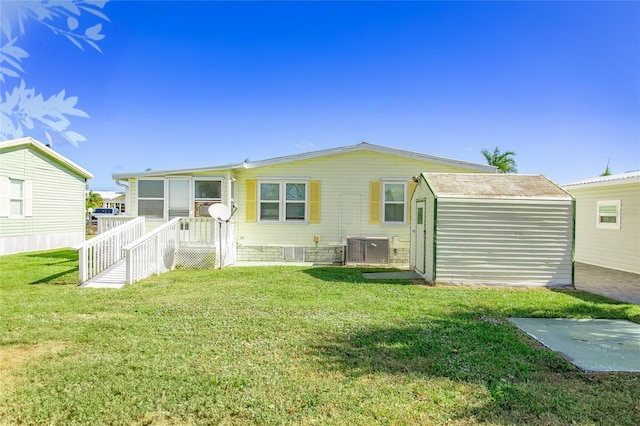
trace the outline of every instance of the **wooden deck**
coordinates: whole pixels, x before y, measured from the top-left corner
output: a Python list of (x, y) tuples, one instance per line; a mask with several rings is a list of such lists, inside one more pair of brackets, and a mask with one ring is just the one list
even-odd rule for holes
[(90, 288), (109, 288), (118, 289), (124, 287), (126, 280), (126, 260), (124, 259), (119, 261), (107, 269), (81, 285), (81, 287)]

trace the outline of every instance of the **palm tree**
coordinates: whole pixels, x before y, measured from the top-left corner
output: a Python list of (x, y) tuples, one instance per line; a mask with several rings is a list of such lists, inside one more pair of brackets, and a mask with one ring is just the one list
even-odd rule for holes
[(610, 176), (611, 174), (611, 170), (609, 165), (610, 161), (610, 158), (609, 161), (607, 163), (605, 171), (599, 176)]
[(507, 151), (502, 154), (497, 146), (491, 154), (487, 149), (483, 149), (481, 152), (484, 156), (488, 164), (497, 167), (500, 173), (517, 173), (517, 166), (515, 161), (512, 157), (516, 155), (514, 151)]
[(98, 207), (102, 206), (103, 202), (101, 195), (92, 191), (88, 191), (86, 198), (86, 206), (87, 212), (89, 208), (90, 209), (94, 210)]

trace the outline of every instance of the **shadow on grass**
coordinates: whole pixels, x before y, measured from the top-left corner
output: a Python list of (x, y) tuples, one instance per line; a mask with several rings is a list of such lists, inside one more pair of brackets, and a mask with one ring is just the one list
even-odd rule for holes
[(77, 278), (77, 274), (80, 268), (76, 267), (62, 272), (57, 273), (37, 280), (29, 283), (30, 285), (47, 284), (62, 285), (75, 284), (68, 279), (60, 280), (60, 278), (64, 277), (73, 273), (75, 273), (74, 278)]
[[(349, 376), (365, 376), (380, 373), (384, 375), (403, 375), (411, 377), (444, 378), (463, 384), (476, 394), (489, 391), (490, 396), (483, 405), (461, 404), (455, 413), (458, 419), (474, 418), (478, 421), (502, 424), (545, 423), (540, 416), (548, 415), (559, 424), (566, 420), (581, 423), (592, 423), (594, 419), (577, 408), (582, 392), (573, 388), (589, 387), (591, 378), (566, 360), (519, 331), (516, 326), (505, 320), (481, 314), (455, 313), (440, 318), (424, 318), (421, 323), (402, 327), (374, 327), (355, 330), (329, 338), (323, 342), (312, 346), (323, 368), (340, 372)], [(540, 389), (531, 389), (531, 383), (535, 383)], [(639, 389), (637, 380), (631, 385)]]
[(326, 267), (315, 267), (303, 270), (307, 274), (317, 279), (329, 282), (380, 284), (411, 285), (415, 281), (408, 279), (368, 279), (363, 276), (364, 273), (379, 273), (400, 272), (398, 269), (377, 267), (362, 267), (340, 266), (328, 266)]

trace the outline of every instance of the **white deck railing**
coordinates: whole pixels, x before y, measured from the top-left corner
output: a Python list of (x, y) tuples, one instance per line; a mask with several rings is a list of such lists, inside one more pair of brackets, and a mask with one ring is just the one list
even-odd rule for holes
[(123, 258), (124, 254), (122, 249), (129, 243), (138, 239), (144, 234), (145, 221), (145, 217), (137, 217), (128, 221), (123, 225), (100, 234), (74, 247), (79, 253), (79, 279), (81, 284), (108, 268)]
[(115, 228), (128, 222), (132, 220), (136, 219), (136, 217), (130, 216), (101, 216), (97, 218), (97, 233), (100, 234)]

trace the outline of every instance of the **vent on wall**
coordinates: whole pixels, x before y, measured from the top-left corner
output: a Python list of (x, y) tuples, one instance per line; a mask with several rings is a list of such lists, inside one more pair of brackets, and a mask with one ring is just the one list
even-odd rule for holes
[(389, 264), (389, 242), (388, 238), (370, 237), (348, 237), (347, 240), (346, 263), (386, 264)]
[(304, 247), (283, 247), (283, 260), (293, 262), (304, 262), (305, 254)]

